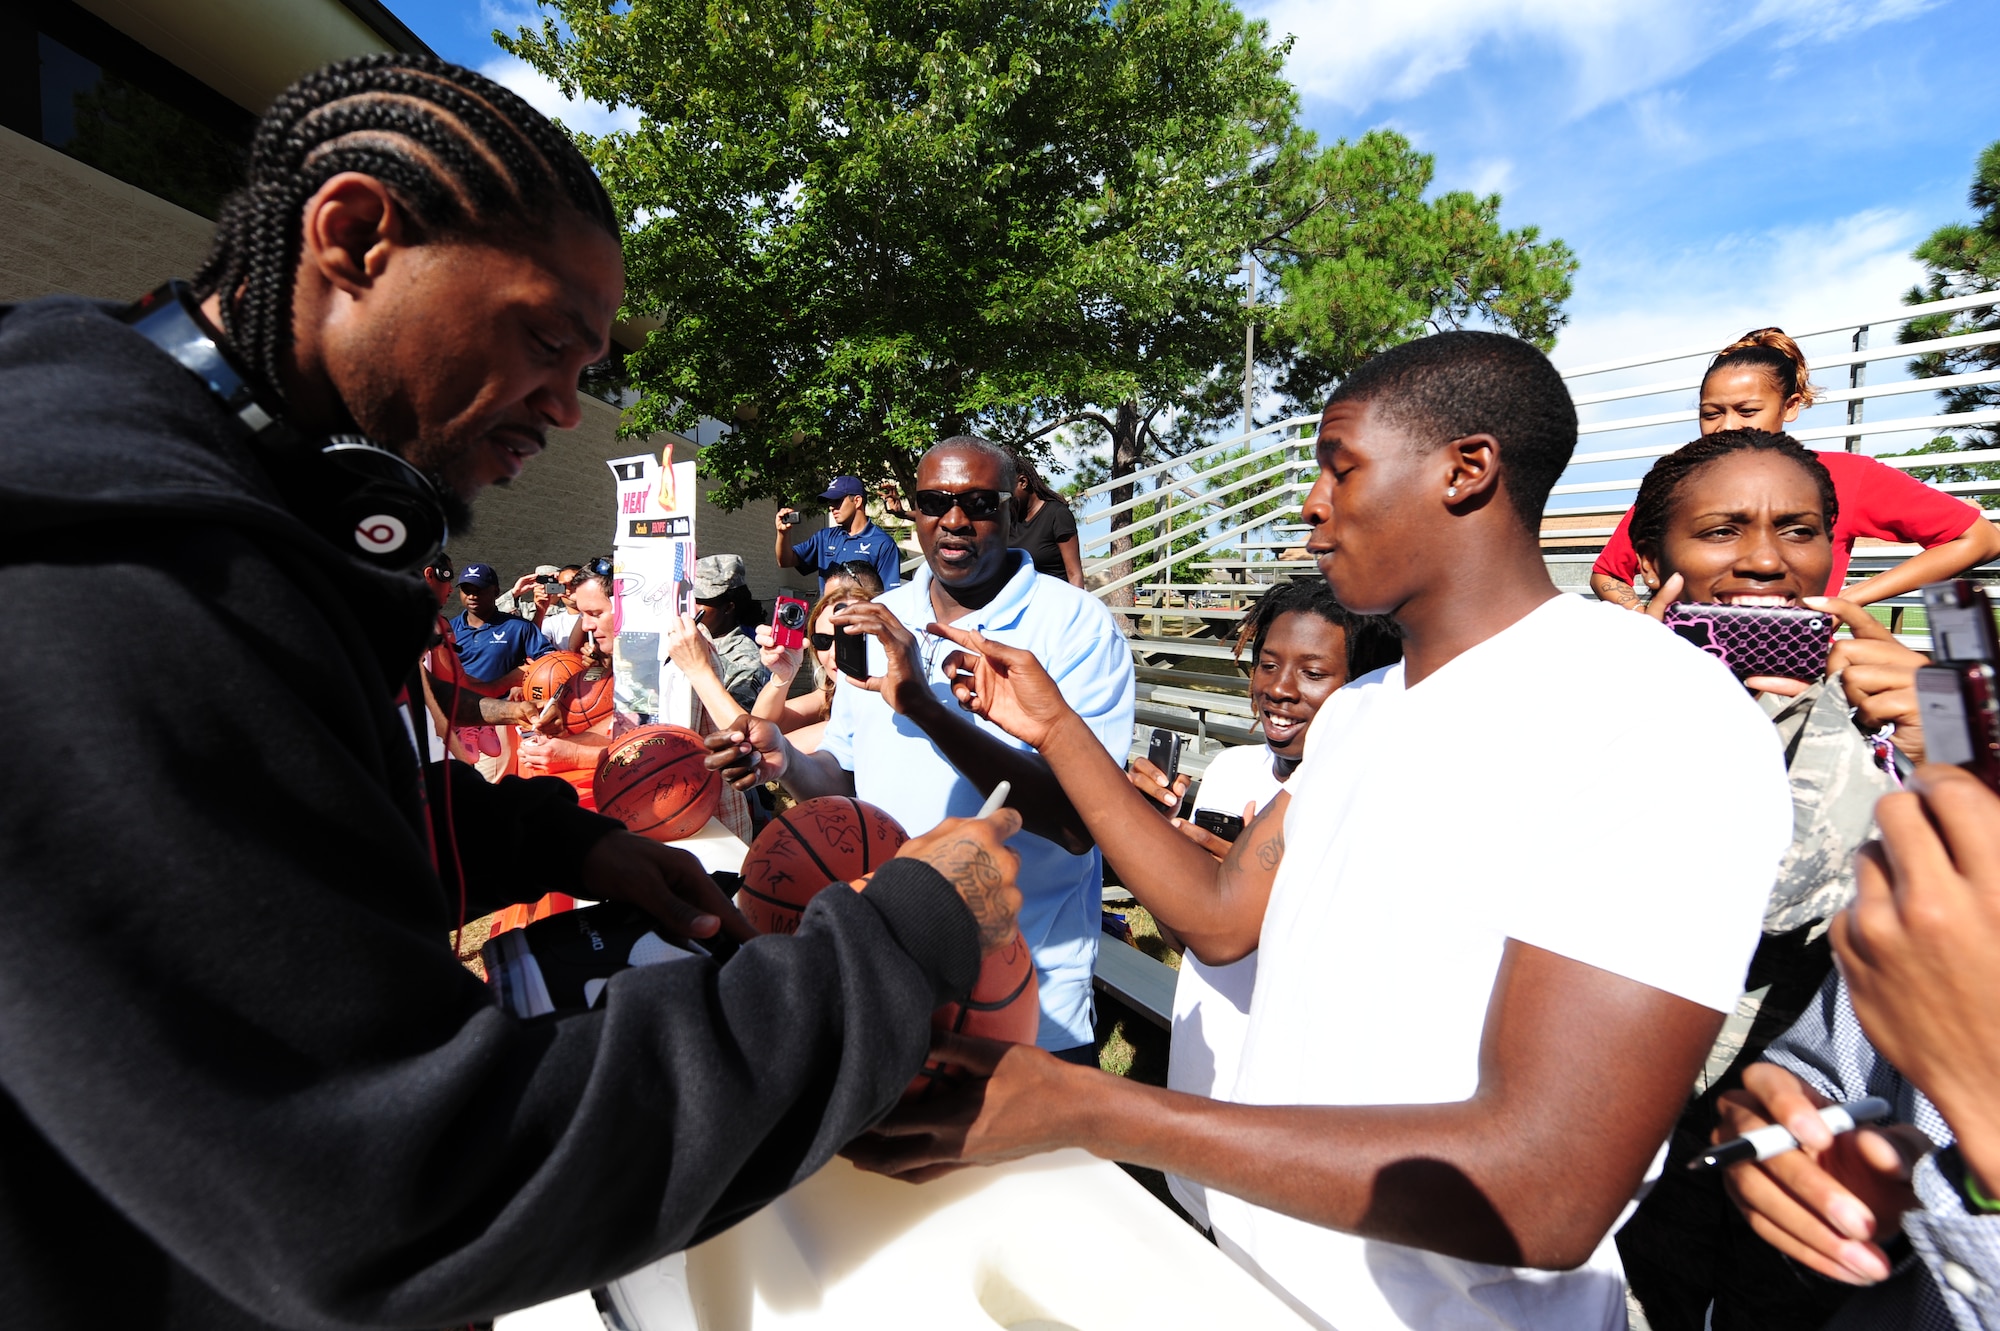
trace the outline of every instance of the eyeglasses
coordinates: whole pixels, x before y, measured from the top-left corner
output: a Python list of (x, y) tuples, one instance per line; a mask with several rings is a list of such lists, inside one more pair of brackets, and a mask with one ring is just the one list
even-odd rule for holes
[(576, 578), (571, 580), (572, 584), (583, 577), (588, 576), (609, 579), (613, 573), (613, 560), (608, 557), (596, 557), (587, 562)]
[(832, 566), (832, 572), (846, 573), (852, 577), (880, 580), (880, 571), (872, 564), (858, 560), (842, 561)]
[(811, 633), (810, 638), (813, 648), (818, 651), (828, 651), (834, 648), (836, 634)]
[(969, 519), (977, 521), (993, 518), (998, 512), (1005, 496), (1000, 491), (989, 489), (975, 489), (957, 492), (938, 490), (919, 490), (914, 493), (914, 502), (919, 511), (928, 517), (941, 518), (947, 515), (956, 507)]

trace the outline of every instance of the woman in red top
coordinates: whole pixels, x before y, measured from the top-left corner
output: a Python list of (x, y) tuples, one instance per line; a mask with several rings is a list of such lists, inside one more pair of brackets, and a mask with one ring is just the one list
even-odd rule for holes
[[(1864, 455), (1827, 450), (1817, 454), (1832, 477), (1838, 501), (1838, 521), (1832, 533), (1833, 563), (1826, 594), (1867, 605), (1948, 578), (2000, 554), (2000, 532), (1981, 518), (1979, 509)], [(1777, 327), (1750, 331), (1717, 354), (1700, 387), (1699, 425), (1702, 436), (1722, 430), (1752, 428), (1778, 434), (1815, 400), (1806, 361), (1796, 342)], [(1642, 604), (1632, 587), (1640, 565), (1628, 535), (1628, 511), (1593, 566), (1589, 585), (1601, 599), (1635, 609)], [(1842, 591), (1855, 541), (1864, 537), (1923, 545), (1924, 552)]]

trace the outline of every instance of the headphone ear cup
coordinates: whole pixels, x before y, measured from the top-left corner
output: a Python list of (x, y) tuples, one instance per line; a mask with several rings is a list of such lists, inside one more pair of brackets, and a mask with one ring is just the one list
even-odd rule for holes
[(327, 499), (323, 534), (335, 545), (378, 567), (403, 572), (415, 572), (449, 541), (445, 509), (431, 481), (400, 456), (361, 436), (333, 436), (320, 452), (343, 473), (351, 487)]

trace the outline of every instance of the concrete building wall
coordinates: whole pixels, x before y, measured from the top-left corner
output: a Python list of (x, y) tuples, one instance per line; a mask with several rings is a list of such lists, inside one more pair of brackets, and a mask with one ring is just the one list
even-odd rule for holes
[(136, 300), (168, 277), (191, 275), (206, 255), (213, 225), (206, 219), (101, 172), (21, 134), (0, 127), (0, 301), (15, 302), (55, 293), (72, 293), (117, 300)]
[[(607, 460), (656, 450), (661, 445), (650, 439), (618, 438), (619, 411), (596, 399), (584, 398), (582, 422), (576, 430), (551, 435), (549, 450), (528, 463), (521, 477), (508, 487), (491, 489), (476, 503), (474, 528), (452, 542), (451, 553), (460, 566), (473, 561), (490, 563), (507, 582), (541, 564), (563, 565), (610, 553), (615, 524), (615, 486)], [(702, 501), (696, 514), (696, 544), (700, 554), (737, 553), (745, 558), (751, 591), (766, 603), (780, 587), (797, 594), (816, 585), (788, 569), (781, 575), (771, 554), (776, 505), (764, 500), (730, 513)], [(676, 461), (691, 460), (699, 455), (690, 442), (676, 441)], [(699, 483), (704, 500), (711, 486), (705, 479)]]

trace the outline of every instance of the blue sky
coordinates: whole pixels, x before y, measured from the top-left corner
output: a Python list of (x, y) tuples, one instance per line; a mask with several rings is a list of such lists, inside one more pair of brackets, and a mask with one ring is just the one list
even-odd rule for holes
[[(1506, 225), (1533, 224), (1571, 244), (1582, 264), (1556, 361), (1568, 366), (1656, 349), (1722, 341), (1756, 325), (1825, 326), (1893, 308), (1920, 271), (1907, 252), (1939, 222), (1969, 216), (1964, 196), (1976, 152), (2000, 136), (2000, 4), (1978, 0), (1238, 0), (1296, 43), (1287, 70), (1302, 92), (1307, 122), (1328, 139), (1394, 126), (1437, 157), (1438, 187), (1501, 191)], [(597, 108), (573, 107), (490, 44), (491, 29), (534, 18), (525, 0), (392, 0), (393, 9), (444, 56), (485, 69), (579, 129), (613, 123)], [(1902, 377), (1885, 365), (1871, 380)]]

